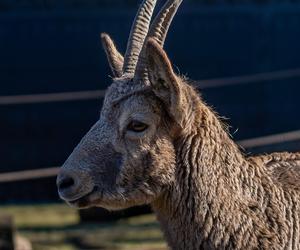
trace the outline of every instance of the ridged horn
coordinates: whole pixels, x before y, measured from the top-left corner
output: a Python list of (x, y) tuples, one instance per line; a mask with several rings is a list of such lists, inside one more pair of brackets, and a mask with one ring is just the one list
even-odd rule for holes
[(123, 68), (123, 72), (129, 74), (133, 74), (135, 71), (138, 59), (144, 43), (146, 37), (148, 33), (151, 20), (153, 13), (157, 0), (144, 0), (141, 4), (133, 23), (127, 45), (127, 49), (125, 55), (124, 63)]
[(176, 13), (183, 0), (168, 0), (156, 17), (151, 25), (150, 30), (148, 34), (148, 37), (153, 37), (158, 43), (161, 47), (163, 47), (169, 28)]
[(102, 33), (101, 36), (102, 44), (106, 54), (110, 67), (115, 78), (116, 77), (121, 77), (122, 75), (122, 70), (124, 62), (124, 58), (123, 57), (118, 51), (113, 41), (108, 34), (104, 33)]
[[(176, 13), (183, 0), (168, 0), (161, 10), (155, 18), (150, 28), (147, 38), (151, 37), (155, 39), (161, 47), (163, 47), (169, 28)], [(145, 79), (146, 76), (147, 78), (147, 71), (145, 47), (144, 46), (140, 54), (136, 68), (135, 75), (135, 81), (139, 82), (141, 80)]]

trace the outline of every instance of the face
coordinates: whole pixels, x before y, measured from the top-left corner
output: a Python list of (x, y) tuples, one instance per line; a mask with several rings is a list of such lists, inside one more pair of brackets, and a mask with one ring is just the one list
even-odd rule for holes
[(162, 103), (151, 90), (139, 91), (125, 91), (125, 94), (120, 92), (120, 84), (128, 86), (131, 82), (125, 83), (119, 80), (112, 84), (107, 93), (99, 121), (95, 124), (72, 153), (63, 166), (57, 180), (60, 197), (73, 206), (80, 208), (98, 206), (113, 210), (150, 203), (159, 197), (161, 193), (171, 185), (174, 179), (175, 165), (175, 152), (171, 135), (172, 125)]
[[(148, 77), (141, 80), (126, 74), (119, 78), (115, 78), (114, 82), (107, 91), (99, 121), (95, 124), (78, 145), (62, 167), (57, 179), (57, 184), (60, 197), (71, 205), (81, 209), (92, 206), (100, 206), (111, 210), (127, 208), (132, 206), (152, 203), (162, 195), (164, 191), (171, 187), (175, 177), (176, 155), (173, 141), (187, 128), (185, 120), (186, 114), (190, 114), (190, 109), (185, 110), (188, 98), (185, 93), (186, 86), (174, 73), (170, 62), (165, 52), (154, 39), (149, 39), (145, 47)], [(117, 72), (122, 61), (112, 61), (119, 56), (112, 56), (110, 63)], [(113, 53), (115, 48), (111, 47), (108, 53)]]

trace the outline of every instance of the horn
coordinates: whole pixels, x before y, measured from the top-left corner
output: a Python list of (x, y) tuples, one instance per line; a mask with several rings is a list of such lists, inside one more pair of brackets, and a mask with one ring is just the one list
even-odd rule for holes
[(148, 37), (153, 37), (158, 43), (161, 47), (163, 47), (169, 28), (176, 13), (183, 0), (168, 0), (167, 2), (159, 13), (156, 17), (151, 25), (149, 33), (148, 32)]
[(122, 69), (124, 61), (124, 60), (123, 56), (119, 53), (114, 43), (108, 34), (104, 33), (102, 33), (101, 36), (102, 44), (106, 54), (109, 64), (114, 76), (117, 77), (121, 77), (122, 75)]
[[(155, 18), (150, 28), (147, 38), (151, 37), (155, 39), (161, 47), (163, 47), (169, 28), (176, 13), (183, 0), (168, 0), (161, 10)], [(142, 51), (138, 60), (135, 73), (135, 81), (139, 82), (141, 80), (145, 79), (146, 76), (147, 78), (147, 69), (145, 47), (143, 47)]]
[(125, 55), (124, 63), (123, 68), (123, 72), (129, 74), (133, 74), (135, 71), (138, 59), (143, 46), (144, 42), (149, 30), (150, 23), (153, 13), (157, 0), (144, 0), (140, 6), (134, 21), (131, 29), (130, 34), (127, 45), (127, 49)]

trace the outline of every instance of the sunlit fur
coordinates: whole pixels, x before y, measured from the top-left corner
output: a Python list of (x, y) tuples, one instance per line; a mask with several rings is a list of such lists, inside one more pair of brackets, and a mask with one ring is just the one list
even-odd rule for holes
[[(163, 110), (161, 101), (156, 98), (152, 91), (144, 86), (138, 88), (134, 87), (131, 81), (126, 78), (122, 79), (116, 79), (108, 90), (103, 106), (100, 119), (93, 127), (83, 139), (63, 166), (64, 171), (74, 172), (78, 175), (90, 176), (90, 181), (82, 181), (82, 190), (70, 199), (70, 204), (74, 206), (84, 207), (93, 205), (105, 207), (109, 209), (117, 209), (129, 207), (135, 205), (140, 205), (153, 202), (165, 187), (169, 186), (173, 181), (176, 161), (175, 158), (175, 150), (169, 133), (168, 118), (167, 113)], [(126, 130), (127, 125), (131, 119), (136, 119), (150, 125), (144, 133), (138, 134)], [(113, 158), (116, 154), (120, 155), (121, 161), (114, 168)], [(96, 185), (97, 190), (88, 196), (81, 199), (74, 203), (73, 201), (91, 192)]]
[[(75, 150), (63, 168), (77, 171), (77, 175), (82, 175), (82, 196), (91, 191), (95, 185), (97, 189), (92, 194), (71, 204), (78, 207), (100, 206), (110, 209), (117, 209), (144, 204), (151, 204), (162, 226), (171, 249), (299, 249), (300, 244), (299, 237), (300, 193), (299, 188), (300, 154), (290, 154), (286, 153), (250, 158), (246, 158), (227, 133), (219, 119), (201, 99), (195, 90), (182, 79), (174, 74), (164, 52), (153, 43), (149, 48), (149, 70), (151, 85), (134, 85), (130, 78), (116, 79), (107, 93), (100, 119)], [(126, 124), (132, 117), (148, 124), (149, 128), (141, 134), (132, 134), (126, 130)], [(112, 158), (117, 152), (121, 157), (120, 166), (113, 169)]]
[[(169, 246), (173, 249), (191, 250), (198, 249), (300, 249), (300, 153), (291, 154), (283, 153), (247, 158), (233, 141), (215, 113), (209, 108), (194, 89), (182, 78), (176, 75), (165, 52), (154, 39), (148, 39), (146, 45), (146, 56), (148, 68), (148, 79), (138, 83), (133, 80), (133, 75), (123, 75), (119, 78), (115, 78), (107, 92), (99, 120), (82, 140), (62, 168), (58, 181), (68, 174), (74, 176), (76, 189), (71, 192), (60, 192), (61, 197), (73, 206), (80, 208), (94, 206), (98, 206), (110, 209), (119, 209), (150, 203), (160, 222)], [(145, 131), (137, 133), (126, 129), (130, 120), (137, 120), (149, 125)]]

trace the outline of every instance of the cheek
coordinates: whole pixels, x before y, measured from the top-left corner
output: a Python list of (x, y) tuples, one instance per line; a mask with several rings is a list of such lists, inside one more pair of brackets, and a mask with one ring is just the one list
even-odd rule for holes
[(147, 167), (151, 169), (150, 176), (158, 182), (160, 183), (164, 183), (172, 181), (174, 177), (175, 169), (175, 165), (176, 159), (175, 154), (175, 150), (173, 146), (169, 141), (160, 139), (156, 141), (155, 145), (150, 151), (147, 162), (148, 163)]
[(152, 143), (147, 146), (139, 146), (135, 145), (136, 149), (131, 151), (133, 152), (128, 153), (121, 172), (120, 179), (120, 184), (126, 185), (125, 184), (141, 182), (150, 182), (159, 185), (167, 184), (174, 179), (175, 167), (175, 150), (173, 146), (169, 140), (159, 138), (155, 138)]
[(95, 152), (96, 157), (95, 158), (94, 157), (95, 161), (89, 163), (90, 168), (90, 172), (93, 180), (95, 184), (105, 188), (110, 189), (114, 187), (122, 165), (123, 159), (123, 155), (117, 152), (113, 149), (108, 150), (110, 149), (109, 145), (104, 149), (102, 154)]
[(125, 140), (122, 147), (123, 163), (121, 167), (120, 174), (117, 179), (117, 185), (124, 187), (136, 187), (141, 185), (144, 183), (159, 185), (163, 185), (169, 183), (174, 179), (175, 167), (175, 150), (170, 138), (166, 138), (166, 133), (161, 133), (157, 132), (157, 134), (139, 140)]

